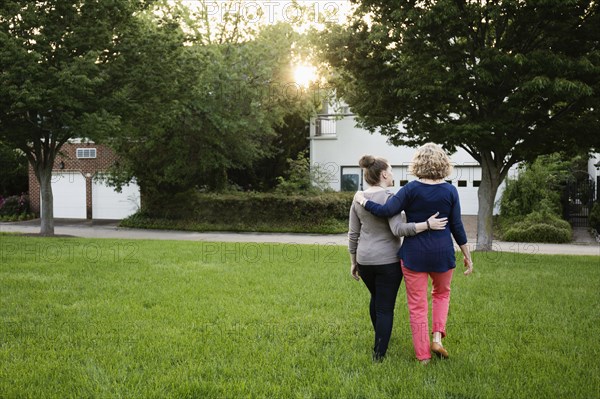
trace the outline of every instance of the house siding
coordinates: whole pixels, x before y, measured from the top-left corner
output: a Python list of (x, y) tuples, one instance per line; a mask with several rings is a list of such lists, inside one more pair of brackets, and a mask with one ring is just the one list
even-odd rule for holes
[[(388, 160), (393, 169), (395, 184), (391, 191), (397, 191), (405, 183), (417, 178), (408, 173), (408, 167), (416, 149), (404, 146), (394, 146), (388, 143), (387, 138), (377, 131), (372, 133), (357, 126), (357, 121), (353, 115), (347, 114), (336, 119), (334, 128), (328, 125), (326, 134), (319, 135), (320, 129), (316, 126), (319, 122), (316, 118), (312, 119), (310, 125), (310, 159), (312, 170), (319, 170), (322, 178), (333, 190), (340, 191), (344, 189), (343, 180), (358, 180), (358, 189), (365, 189), (369, 187), (367, 183), (363, 181), (362, 174), (358, 165), (359, 159), (366, 154), (380, 156)], [(449, 155), (455, 171), (447, 180), (457, 187), (461, 200), (463, 215), (477, 215), (478, 209), (478, 185), (481, 180), (481, 168), (478, 162), (465, 151), (459, 148), (456, 152)], [(496, 195), (496, 203), (501, 196), (504, 188), (503, 182)], [(508, 174), (513, 177), (518, 170), (514, 166)], [(499, 206), (495, 207), (494, 213), (499, 213)], [(334, 109), (330, 108), (325, 111), (333, 113)]]

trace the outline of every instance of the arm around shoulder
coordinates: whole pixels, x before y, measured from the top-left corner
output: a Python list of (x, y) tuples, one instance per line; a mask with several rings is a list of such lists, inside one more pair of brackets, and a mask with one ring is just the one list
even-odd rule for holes
[(365, 201), (364, 207), (371, 213), (376, 216), (383, 217), (391, 217), (396, 215), (403, 211), (406, 204), (407, 194), (407, 189), (401, 189), (394, 195), (389, 197), (384, 205), (379, 204), (373, 201)]
[(412, 236), (417, 234), (416, 225), (415, 223), (407, 223), (404, 213), (400, 213), (388, 219), (388, 223), (391, 230), (394, 235), (399, 237), (408, 236)]

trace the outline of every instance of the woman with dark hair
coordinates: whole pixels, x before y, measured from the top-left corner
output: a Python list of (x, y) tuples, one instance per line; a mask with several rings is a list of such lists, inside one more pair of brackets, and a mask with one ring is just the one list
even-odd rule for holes
[[(460, 203), (457, 190), (454, 186), (443, 180), (451, 174), (452, 168), (449, 158), (442, 148), (433, 143), (427, 143), (418, 149), (413, 158), (409, 171), (420, 179), (407, 184), (384, 204), (373, 200), (364, 192), (357, 192), (354, 199), (372, 214), (382, 217), (391, 217), (405, 210), (408, 221), (422, 220), (427, 215), (438, 212), (440, 216), (448, 218), (449, 229), (438, 231), (429, 231), (425, 234), (407, 237), (399, 252), (405, 281), (414, 349), (418, 360), (425, 364), (429, 362), (432, 352), (439, 357), (448, 358), (448, 353), (441, 341), (446, 335), (446, 326), (450, 296), (450, 285), (455, 266), (455, 250), (452, 240), (453, 236), (464, 255), (465, 275), (472, 274), (473, 266), (465, 232), (461, 219)], [(429, 276), (433, 283), (432, 298), (433, 343), (430, 344), (429, 336), (427, 287)]]
[[(375, 333), (375, 341), (373, 349), (373, 359), (380, 362), (386, 354), (392, 330), (396, 297), (402, 278), (402, 271), (397, 254), (401, 244), (400, 236), (413, 235), (428, 229), (443, 229), (447, 223), (445, 218), (436, 219), (434, 214), (427, 222), (417, 223), (405, 223), (402, 214), (386, 219), (375, 217), (361, 207), (353, 204), (350, 209), (349, 222), (349, 249), (351, 260), (351, 276), (357, 280), (362, 279), (371, 294), (370, 305), (370, 317)], [(394, 194), (386, 189), (394, 184), (391, 167), (385, 159), (366, 155), (358, 162), (364, 173), (364, 178), (371, 187), (364, 192), (371, 201), (382, 204)]]

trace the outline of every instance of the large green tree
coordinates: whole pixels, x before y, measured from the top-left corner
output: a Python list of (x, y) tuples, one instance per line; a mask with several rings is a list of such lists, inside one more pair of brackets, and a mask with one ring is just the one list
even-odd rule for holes
[[(186, 7), (166, 5), (161, 15), (149, 14), (137, 20), (138, 28), (132, 28), (132, 36), (125, 35), (116, 48), (122, 58), (113, 64), (112, 81), (119, 88), (112, 102), (114, 108), (112, 112), (121, 116), (122, 133), (110, 142), (125, 161), (120, 164), (123, 173), (115, 173), (117, 184), (134, 175), (142, 190), (145, 210), (160, 209), (161, 203), (176, 194), (199, 188), (219, 191), (230, 182), (230, 175), (243, 178), (244, 172), (278, 159), (283, 132), (300, 116), (306, 121), (316, 105), (314, 97), (292, 82), (292, 45), (298, 41), (298, 35), (289, 24), (271, 25), (245, 35), (223, 36), (214, 31), (211, 36), (203, 27), (207, 22), (200, 18), (191, 18)], [(251, 180), (252, 172), (245, 177)]]
[(454, 0), (386, 1), (361, 1), (347, 26), (329, 28), (322, 47), (324, 56), (335, 72), (333, 82), (339, 96), (349, 103), (362, 125), (371, 131), (380, 128), (393, 144), (415, 146), (431, 140), (451, 151), (459, 147), (468, 152), (482, 166), (482, 179), (478, 193), (479, 199), (477, 249), (490, 250), (492, 243), (492, 215), (497, 189), (513, 164), (559, 150), (600, 147), (600, 27), (599, 2), (590, 0)]
[(41, 186), (41, 234), (50, 235), (54, 234), (53, 200), (51, 185), (52, 168), (55, 158), (63, 144), (73, 137), (94, 137), (112, 131), (118, 120), (104, 110), (100, 101), (106, 86), (107, 66), (119, 55), (113, 50), (122, 30), (130, 24), (136, 12), (145, 7), (142, 0), (71, 0), (21, 1), (5, 0), (0, 3), (0, 141), (13, 148), (17, 148), (24, 152)]

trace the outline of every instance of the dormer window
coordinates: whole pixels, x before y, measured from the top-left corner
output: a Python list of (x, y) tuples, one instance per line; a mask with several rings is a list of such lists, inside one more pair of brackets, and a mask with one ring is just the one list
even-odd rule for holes
[(79, 159), (95, 159), (96, 157), (96, 148), (77, 148), (76, 151), (76, 157)]

